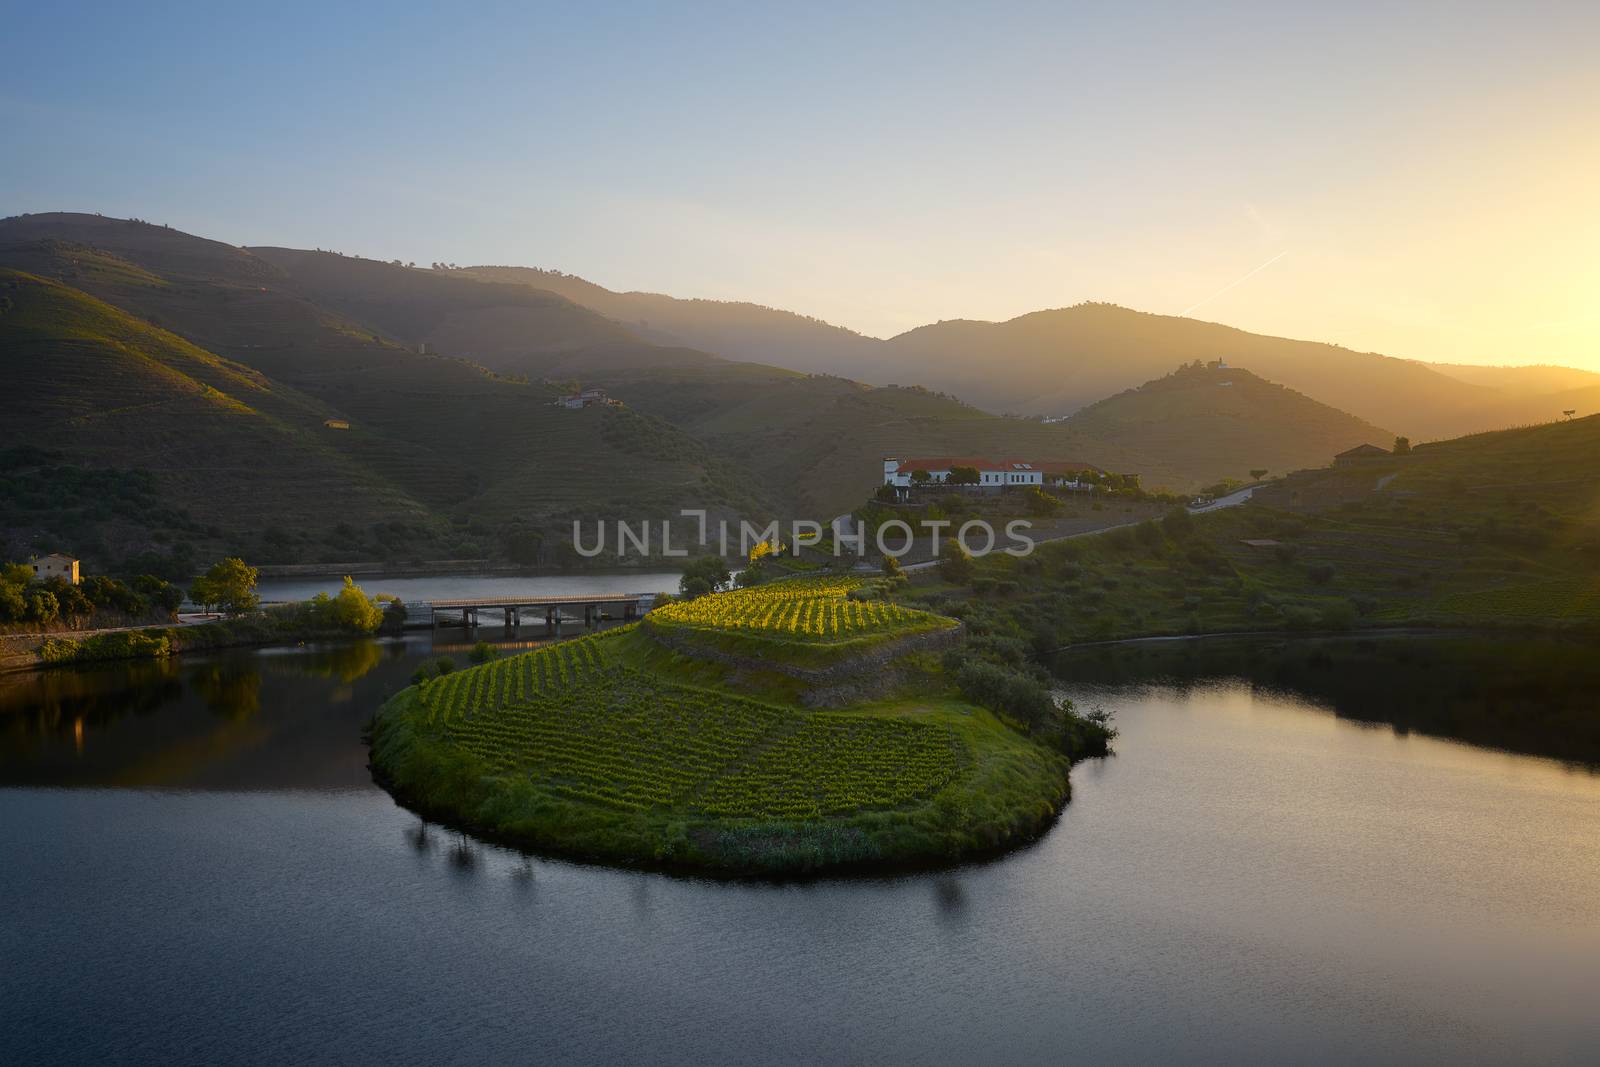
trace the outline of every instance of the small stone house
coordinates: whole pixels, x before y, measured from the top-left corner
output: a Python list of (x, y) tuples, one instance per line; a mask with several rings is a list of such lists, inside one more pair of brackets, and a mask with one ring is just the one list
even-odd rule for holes
[(80, 560), (63, 554), (54, 553), (44, 556), (30, 559), (29, 563), (39, 581), (54, 578), (61, 578), (74, 585), (80, 582)]

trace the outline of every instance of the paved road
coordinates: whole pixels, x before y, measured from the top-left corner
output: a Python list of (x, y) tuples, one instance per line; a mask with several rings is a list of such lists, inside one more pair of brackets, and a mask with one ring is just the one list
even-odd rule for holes
[(1191, 514), (1199, 514), (1240, 505), (1248, 501), (1258, 486), (1249, 486), (1217, 499), (1211, 503), (1200, 507), (1192, 507), (1188, 509)]
[[(1188, 509), (1191, 514), (1199, 514), (1239, 506), (1249, 500), (1257, 486), (1249, 486), (1200, 507)], [(1144, 519), (1095, 529), (1050, 537), (1034, 538), (1037, 544), (1101, 535), (1117, 529), (1129, 528), (1140, 524)], [(909, 572), (923, 570), (937, 566), (940, 560), (930, 560), (924, 562), (902, 565), (902, 571)]]

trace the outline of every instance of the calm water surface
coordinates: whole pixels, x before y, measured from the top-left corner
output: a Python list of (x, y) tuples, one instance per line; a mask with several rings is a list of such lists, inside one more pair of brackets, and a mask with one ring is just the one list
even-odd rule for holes
[[(680, 571), (656, 571), (627, 570), (526, 576), (508, 575), (446, 575), (399, 577), (357, 577), (357, 582), (369, 594), (387, 593), (408, 600), (487, 597), (505, 594), (548, 596), (676, 591), (682, 575)], [(258, 583), (257, 593), (266, 601), (307, 600), (320, 591), (335, 595), (342, 586), (342, 577), (268, 579)]]
[(1592, 1062), (1600, 1057), (1600, 779), (1589, 766), (1426, 735), (1385, 703), (1389, 684), (1369, 686), (1361, 719), (1350, 714), (1349, 676), (1387, 677), (1369, 649), (1346, 647), (1295, 668), (1296, 649), (1140, 663), (1097, 654), (1060, 665), (1078, 703), (1112, 710), (1122, 731), (1114, 758), (1078, 766), (1068, 813), (1039, 845), (994, 863), (931, 876), (774, 886), (712, 884), (530, 859), (422, 825), (369, 783), (360, 725), (432, 647), (428, 639), (189, 660), (165, 666), (0, 678), (0, 1062), (330, 1062), (676, 1061), (1007, 1062), (1077, 1059)]

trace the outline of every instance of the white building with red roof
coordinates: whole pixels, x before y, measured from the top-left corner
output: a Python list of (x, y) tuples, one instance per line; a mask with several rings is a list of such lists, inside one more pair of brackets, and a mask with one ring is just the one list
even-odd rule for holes
[(952, 470), (963, 467), (975, 470), (978, 475), (977, 487), (999, 489), (1011, 486), (1040, 486), (1062, 482), (1077, 484), (1079, 475), (1084, 472), (1098, 472), (1092, 465), (1070, 461), (1046, 461), (1015, 459), (992, 460), (980, 457), (929, 457), (902, 459), (885, 457), (883, 484), (907, 489), (916, 483), (912, 477), (918, 472), (926, 472), (928, 482), (934, 484), (948, 484)]

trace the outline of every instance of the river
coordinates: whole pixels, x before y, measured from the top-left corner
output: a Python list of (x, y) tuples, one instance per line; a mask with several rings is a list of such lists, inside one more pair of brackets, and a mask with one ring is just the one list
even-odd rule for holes
[[(623, 570), (522, 576), (512, 575), (436, 575), (399, 577), (361, 576), (355, 580), (369, 595), (391, 594), (404, 601), (455, 598), (483, 598), (506, 595), (549, 596), (677, 591), (682, 571)], [(335, 595), (343, 585), (341, 576), (325, 577), (262, 579), (256, 591), (265, 602), (307, 600), (319, 592)]]
[[(1483, 734), (1484, 715), (1548, 705), (1551, 681), (1513, 675), (1548, 658), (1502, 642), (1504, 669), (1474, 688), (1439, 681), (1438, 659), (1476, 654), (1439, 643), (1259, 644), (1090, 653), (1060, 661), (1064, 690), (1082, 706), (1110, 711), (1121, 732), (1114, 757), (1075, 767), (1073, 802), (1039, 844), (996, 861), (937, 875), (791, 884), (716, 884), (528, 858), (422, 824), (370, 783), (359, 730), (373, 709), (435, 648), (427, 634), (393, 641), (188, 658), (180, 662), (0, 678), (0, 1062), (329, 1062), (1013, 1062), (1074, 1059), (1347, 1062), (1595, 1062), (1600, 1048), (1600, 779), (1590, 761), (1549, 758), (1563, 743), (1537, 726)], [(1577, 680), (1545, 726), (1568, 733), (1595, 710)], [(1422, 689), (1459, 689), (1420, 710), (1391, 696), (1409, 669)], [(1460, 723), (1499, 748), (1451, 739)]]

